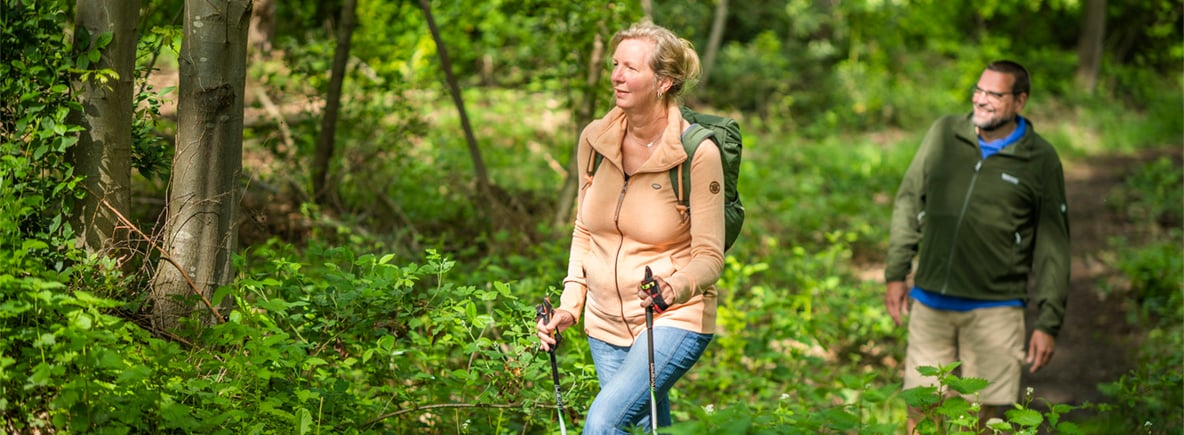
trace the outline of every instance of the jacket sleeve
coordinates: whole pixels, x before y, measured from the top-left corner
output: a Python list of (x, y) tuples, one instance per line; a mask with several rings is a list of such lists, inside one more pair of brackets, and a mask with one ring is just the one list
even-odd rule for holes
[(584, 260), (590, 249), (590, 233), (582, 221), (580, 212), (584, 199), (587, 185), (591, 182), (591, 178), (584, 169), (590, 166), (592, 148), (586, 137), (587, 127), (581, 134), (577, 143), (576, 152), (577, 165), (578, 170), (573, 176), (579, 177), (579, 182), (574, 225), (569, 255), (567, 274), (563, 281), (564, 287), (557, 310), (565, 311), (572, 315), (577, 324), (581, 316), (586, 299), (587, 283), (584, 265)]
[(917, 253), (922, 233), (923, 213), (925, 205), (925, 194), (927, 190), (927, 166), (934, 149), (940, 146), (942, 138), (942, 121), (939, 120), (932, 125), (910, 164), (897, 191), (894, 202), (890, 230), (890, 238), (886, 261), (885, 278), (887, 282), (906, 280), (912, 270), (912, 262)]
[(709, 140), (705, 140), (697, 148), (691, 159), (690, 219), (691, 245), (691, 260), (666, 280), (674, 288), (675, 295), (673, 303), (685, 303), (693, 297), (702, 293), (716, 283), (722, 272), (724, 260), (723, 247), (725, 238), (724, 197), (724, 177), (721, 152), (717, 146)]
[(1059, 333), (1066, 307), (1069, 288), (1070, 268), (1070, 248), (1068, 210), (1062, 165), (1055, 154), (1041, 171), (1046, 177), (1041, 184), (1042, 185), (1033, 259), (1035, 276), (1034, 301), (1038, 311), (1035, 328), (1055, 336)]

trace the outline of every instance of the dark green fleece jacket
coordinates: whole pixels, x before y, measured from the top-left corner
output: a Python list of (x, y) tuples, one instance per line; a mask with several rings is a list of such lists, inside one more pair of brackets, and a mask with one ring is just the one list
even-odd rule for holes
[[(918, 255), (914, 284), (922, 289), (947, 295), (983, 300), (1022, 299), (1038, 307), (1039, 315), (1035, 327), (1054, 336), (1059, 332), (1066, 306), (1069, 280), (1069, 231), (1062, 165), (1054, 148), (1029, 125), (1027, 133), (1018, 141), (985, 159), (981, 157), (976, 131), (968, 116), (945, 116), (932, 125), (908, 169), (895, 199), (885, 277), (887, 281), (904, 281), (910, 273), (914, 257)], [(1034, 277), (1031, 298), (1028, 293), (1030, 274)]]

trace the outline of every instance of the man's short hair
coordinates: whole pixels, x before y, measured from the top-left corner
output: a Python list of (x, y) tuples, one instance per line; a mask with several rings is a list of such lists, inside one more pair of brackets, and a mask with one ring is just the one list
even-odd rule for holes
[(1030, 81), (1029, 74), (1026, 68), (1016, 62), (1008, 60), (998, 60), (990, 63), (987, 67), (988, 70), (1012, 75), (1014, 78), (1012, 89), (1013, 94), (1030, 94)]

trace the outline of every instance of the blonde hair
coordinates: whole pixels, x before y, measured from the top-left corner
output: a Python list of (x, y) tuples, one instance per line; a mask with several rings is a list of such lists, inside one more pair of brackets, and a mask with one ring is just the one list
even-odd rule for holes
[(622, 41), (630, 39), (647, 39), (655, 42), (655, 48), (649, 57), (648, 62), (655, 75), (655, 82), (662, 78), (669, 78), (672, 82), (671, 86), (662, 96), (664, 100), (678, 97), (694, 86), (701, 72), (700, 60), (691, 42), (676, 35), (671, 31), (645, 20), (633, 24), (629, 28), (616, 33), (611, 42), (611, 49), (615, 50)]

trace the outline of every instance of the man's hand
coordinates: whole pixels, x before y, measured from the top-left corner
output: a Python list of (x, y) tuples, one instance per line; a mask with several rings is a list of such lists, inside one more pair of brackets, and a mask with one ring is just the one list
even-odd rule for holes
[(887, 283), (885, 297), (885, 305), (889, 314), (898, 326), (902, 323), (902, 315), (908, 315), (908, 290), (905, 281), (892, 281)]
[(1048, 364), (1054, 354), (1055, 348), (1055, 337), (1043, 331), (1035, 330), (1032, 334), (1029, 343), (1029, 348), (1026, 362), (1031, 365), (1030, 372), (1034, 373)]

